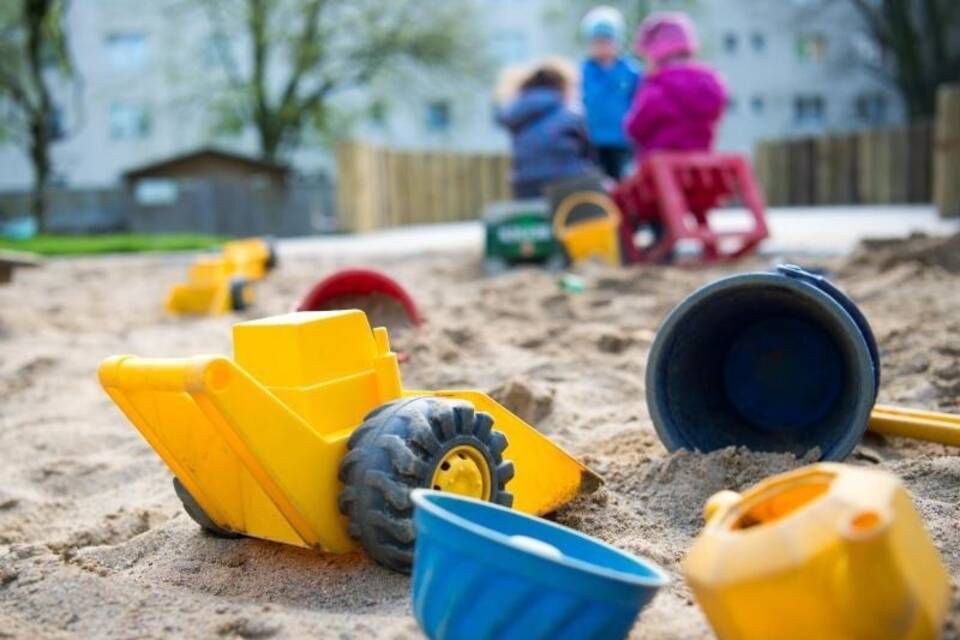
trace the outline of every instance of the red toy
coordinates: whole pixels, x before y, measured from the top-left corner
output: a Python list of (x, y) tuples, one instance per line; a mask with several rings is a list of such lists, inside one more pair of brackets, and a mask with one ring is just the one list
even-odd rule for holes
[[(682, 240), (692, 240), (701, 244), (701, 260), (710, 262), (736, 259), (750, 252), (769, 235), (765, 217), (765, 203), (749, 161), (742, 155), (690, 152), (656, 152), (647, 157), (634, 175), (621, 182), (611, 195), (623, 214), (621, 229), (624, 263), (659, 262), (669, 259), (677, 243)], [(745, 230), (721, 232), (711, 228), (708, 218), (709, 211), (738, 198), (751, 215), (752, 227)], [(648, 248), (636, 247), (634, 236), (640, 225), (660, 223), (662, 232)]]
[(301, 302), (296, 310), (301, 311), (321, 310), (327, 302), (339, 297), (357, 295), (381, 294), (397, 300), (403, 307), (412, 326), (420, 326), (422, 319), (412, 298), (398, 282), (385, 274), (371, 269), (345, 269), (332, 274), (314, 286)]

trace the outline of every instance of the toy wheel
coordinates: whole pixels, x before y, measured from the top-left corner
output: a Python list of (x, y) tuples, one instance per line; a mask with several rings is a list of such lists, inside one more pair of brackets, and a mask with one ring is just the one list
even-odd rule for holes
[(414, 544), (413, 511), (410, 493), (415, 488), (430, 487), (512, 507), (513, 497), (504, 487), (514, 476), (514, 464), (501, 458), (507, 443), (506, 436), (492, 429), (494, 420), (487, 414), (476, 412), (470, 403), (456, 400), (422, 397), (389, 402), (367, 415), (363, 423), (350, 437), (338, 475), (344, 487), (339, 499), (339, 510), (349, 519), (348, 532), (375, 562), (396, 571), (409, 572), (412, 564)]
[(244, 278), (236, 278), (231, 281), (230, 288), (230, 303), (232, 311), (242, 311), (248, 308), (253, 302), (253, 294), (250, 282)]
[(215, 536), (225, 538), (236, 538), (243, 537), (241, 534), (225, 529), (216, 524), (203, 510), (192, 496), (181, 483), (178, 478), (174, 477), (173, 484), (175, 492), (182, 504), (187, 515), (199, 525), (202, 529)]
[(265, 271), (268, 272), (273, 271), (278, 265), (278, 257), (275, 244), (272, 239), (267, 239), (265, 242), (268, 249), (268, 253), (264, 265)]

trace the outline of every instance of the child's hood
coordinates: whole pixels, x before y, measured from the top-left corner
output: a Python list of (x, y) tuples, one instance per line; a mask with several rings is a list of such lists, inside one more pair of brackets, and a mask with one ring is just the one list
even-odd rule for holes
[(538, 119), (544, 115), (564, 106), (563, 95), (558, 90), (547, 88), (533, 88), (522, 92), (510, 105), (500, 111), (498, 115), (499, 122), (513, 130), (521, 128), (529, 123)]
[(660, 88), (667, 98), (685, 113), (698, 118), (716, 118), (724, 108), (727, 98), (727, 92), (722, 80), (717, 73), (705, 66), (691, 63), (668, 66), (647, 77), (646, 81)]

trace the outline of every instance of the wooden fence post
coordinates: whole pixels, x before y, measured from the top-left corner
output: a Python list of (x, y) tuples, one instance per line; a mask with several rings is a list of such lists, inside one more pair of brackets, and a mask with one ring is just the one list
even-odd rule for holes
[(934, 139), (934, 200), (941, 217), (960, 217), (960, 84), (942, 86), (938, 93), (936, 121), (936, 129)]

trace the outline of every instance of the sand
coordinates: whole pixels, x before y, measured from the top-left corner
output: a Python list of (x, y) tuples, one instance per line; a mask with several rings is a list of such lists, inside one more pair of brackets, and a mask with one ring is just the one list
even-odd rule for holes
[[(50, 261), (44, 268), (18, 273), (14, 284), (0, 288), (0, 637), (406, 638), (419, 636), (408, 602), (409, 579), (372, 565), (359, 554), (328, 556), (257, 540), (220, 540), (202, 533), (181, 510), (165, 467), (99, 388), (94, 371), (103, 357), (120, 353), (166, 356), (229, 352), (232, 317), (177, 319), (165, 316), (159, 308), (166, 286), (182, 277), (189, 255)], [(489, 280), (479, 275), (479, 256), (428, 255), (415, 258), (372, 260), (410, 286), (428, 321), (420, 331), (399, 326), (393, 343), (410, 357), (402, 368), (408, 387), (472, 386), (492, 392), (606, 477), (605, 488), (560, 510), (556, 520), (660, 563), (674, 577), (636, 624), (632, 638), (709, 638), (709, 629), (678, 572), (678, 563), (701, 526), (702, 503), (716, 490), (745, 488), (766, 475), (803, 465), (807, 460), (730, 449), (709, 454), (667, 453), (656, 438), (643, 401), (645, 359), (658, 322), (669, 308), (695, 287), (734, 269), (687, 270), (648, 268), (623, 271), (588, 265), (580, 270), (588, 288), (581, 294), (562, 293), (552, 276), (529, 268)], [(934, 250), (929, 239), (917, 238), (898, 245), (875, 246), (848, 259), (822, 263), (861, 304), (878, 334), (884, 365), (883, 400), (934, 409), (960, 410), (960, 275), (954, 265), (960, 239)], [(904, 478), (956, 582), (960, 571), (960, 459), (955, 448), (868, 435), (850, 462), (889, 469)], [(286, 261), (258, 287), (259, 303), (242, 318), (288, 311), (316, 280), (338, 266), (336, 259), (299, 257)], [(960, 638), (960, 606), (956, 593), (946, 636)], [(735, 269), (763, 269), (770, 265), (757, 259)]]

